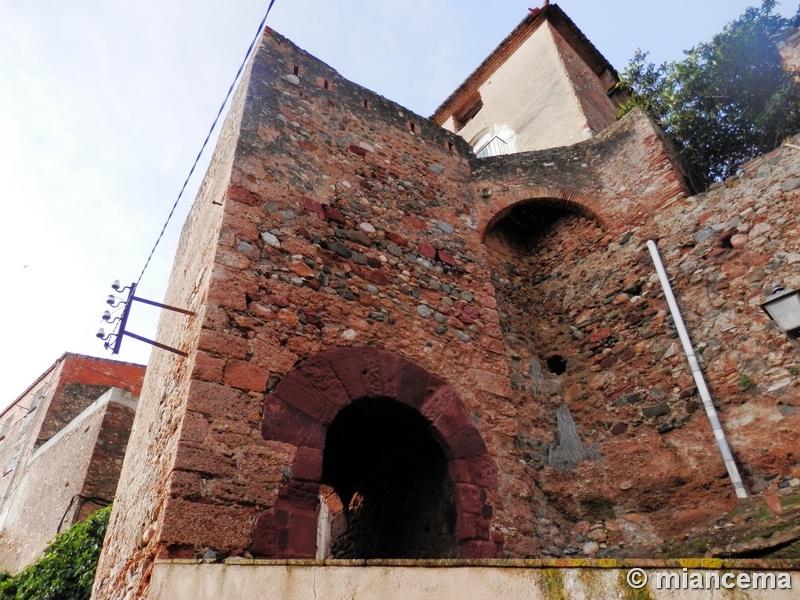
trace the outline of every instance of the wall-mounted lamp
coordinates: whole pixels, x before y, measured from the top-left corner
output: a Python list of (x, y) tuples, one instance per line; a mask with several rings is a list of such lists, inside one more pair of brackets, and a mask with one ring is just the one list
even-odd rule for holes
[(779, 328), (793, 338), (796, 338), (800, 332), (800, 291), (788, 291), (778, 285), (773, 291), (771, 295), (760, 306), (770, 318), (775, 321)]

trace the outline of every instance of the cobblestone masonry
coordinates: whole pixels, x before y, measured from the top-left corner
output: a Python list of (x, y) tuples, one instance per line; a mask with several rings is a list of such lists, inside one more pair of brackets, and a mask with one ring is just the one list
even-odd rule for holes
[[(452, 418), (427, 414), (455, 481), (462, 556), (647, 555), (650, 547), (722, 513), (734, 500), (647, 255), (644, 240), (657, 238), (738, 458), (765, 475), (799, 476), (795, 432), (799, 424), (794, 344), (770, 324), (758, 307), (773, 281), (800, 288), (797, 199), (800, 182), (800, 154), (788, 145), (747, 165), (742, 174), (702, 196), (687, 197), (681, 174), (653, 123), (635, 112), (587, 142), (570, 147), (477, 161), (463, 141), (417, 115), (340, 77), (335, 71), (268, 29), (234, 103), (209, 174), (185, 228), (167, 301), (199, 311), (197, 318), (165, 316), (158, 337), (191, 353), (187, 360), (156, 352), (147, 375), (96, 587), (97, 598), (144, 597), (153, 558), (241, 555), (313, 556), (310, 535), (325, 429), (342, 405), (361, 397), (407, 398), (424, 413), (443, 389)], [(555, 441), (555, 410), (567, 403), (585, 445), (595, 442), (602, 460), (582, 462), (570, 473), (547, 466), (548, 447)], [(518, 220), (547, 224), (530, 245), (515, 245), (506, 224)]]

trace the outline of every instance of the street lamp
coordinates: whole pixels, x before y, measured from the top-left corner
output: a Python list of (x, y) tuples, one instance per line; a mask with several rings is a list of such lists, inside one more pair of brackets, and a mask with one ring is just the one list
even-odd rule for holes
[(793, 338), (797, 337), (798, 331), (800, 328), (800, 291), (788, 291), (778, 285), (773, 291), (771, 295), (760, 306), (770, 318), (775, 321), (779, 328)]

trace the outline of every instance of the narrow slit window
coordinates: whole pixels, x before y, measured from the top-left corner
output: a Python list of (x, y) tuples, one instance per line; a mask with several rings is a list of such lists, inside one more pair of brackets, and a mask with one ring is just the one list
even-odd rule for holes
[(300, 66), (296, 65), (294, 65), (293, 68), (293, 73), (294, 75), (299, 77), (301, 73), (301, 69)]
[(370, 107), (370, 103), (368, 99), (364, 98), (363, 100), (362, 98), (362, 105), (364, 109), (369, 109)]
[(411, 121), (408, 121), (408, 128), (410, 132), (414, 134), (418, 133), (418, 129), (417, 124)]
[(330, 84), (328, 80), (324, 78), (323, 83), (323, 89), (328, 90), (330, 89)]

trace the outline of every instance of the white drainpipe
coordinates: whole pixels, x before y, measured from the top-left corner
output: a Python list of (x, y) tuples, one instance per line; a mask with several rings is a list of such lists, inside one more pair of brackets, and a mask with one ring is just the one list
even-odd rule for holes
[(715, 409), (707, 386), (673, 293), (656, 245), (654, 241), (648, 240), (647, 245), (654, 264), (668, 304), (693, 376), (724, 462), (738, 498), (747, 498), (747, 493), (745, 489), (723, 430)]

